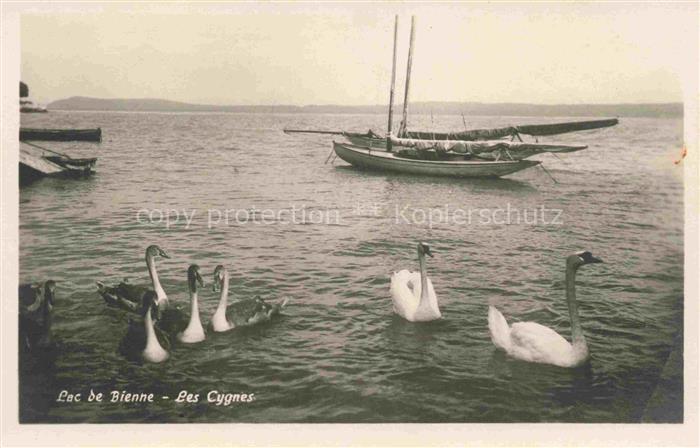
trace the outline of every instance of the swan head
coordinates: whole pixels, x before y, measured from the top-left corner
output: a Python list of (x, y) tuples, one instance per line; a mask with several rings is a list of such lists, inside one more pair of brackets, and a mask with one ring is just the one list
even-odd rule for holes
[(581, 251), (571, 255), (567, 259), (567, 264), (571, 265), (576, 268), (587, 264), (598, 263), (603, 263), (603, 260), (594, 256), (591, 252), (587, 251)]
[(428, 244), (421, 242), (419, 242), (417, 248), (420, 257), (421, 256), (428, 255), (428, 256), (433, 257), (433, 255)]
[(223, 265), (216, 266), (213, 276), (214, 275), (213, 287), (212, 288), (214, 292), (218, 292), (220, 288), (222, 288), (224, 278), (227, 273), (227, 271)]
[(157, 257), (170, 258), (168, 254), (161, 248), (157, 245), (150, 245), (146, 250), (146, 258), (153, 258)]
[(50, 307), (54, 305), (56, 282), (53, 280), (47, 280), (44, 285), (44, 297)]
[(197, 292), (197, 287), (204, 287), (204, 282), (202, 277), (200, 273), (200, 267), (196, 264), (191, 264), (188, 269), (188, 285), (191, 292)]

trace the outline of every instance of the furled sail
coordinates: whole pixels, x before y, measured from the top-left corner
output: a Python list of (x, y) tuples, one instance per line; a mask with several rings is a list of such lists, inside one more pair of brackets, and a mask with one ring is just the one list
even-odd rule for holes
[(556, 123), (552, 124), (534, 125), (524, 125), (515, 127), (519, 133), (534, 136), (543, 136), (554, 135), (572, 132), (588, 130), (613, 126), (618, 124), (618, 119), (606, 119), (604, 120), (597, 120), (574, 122)]
[(399, 138), (391, 136), (392, 145), (399, 147), (410, 148), (420, 151), (434, 150), (439, 153), (467, 154), (478, 158), (490, 160), (522, 160), (534, 155), (545, 152), (562, 153), (574, 152), (587, 148), (587, 145), (574, 145), (552, 144), (529, 143), (517, 141), (495, 140), (470, 141), (458, 140), (434, 140)]
[(437, 140), (457, 140), (466, 141), (489, 140), (497, 139), (522, 134), (534, 136), (547, 136), (579, 131), (595, 129), (613, 126), (618, 124), (618, 119), (606, 119), (604, 120), (596, 120), (547, 124), (514, 126), (499, 128), (470, 130), (458, 132), (446, 133), (440, 133), (420, 131), (415, 132), (409, 131), (401, 137), (416, 139)]

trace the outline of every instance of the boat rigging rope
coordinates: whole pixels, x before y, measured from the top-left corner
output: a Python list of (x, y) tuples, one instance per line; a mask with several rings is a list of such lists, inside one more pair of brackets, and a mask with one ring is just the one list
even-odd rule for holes
[(554, 183), (558, 184), (558, 182), (548, 170), (541, 164), (539, 165), (546, 174), (552, 179)]
[(27, 145), (35, 147), (42, 150), (47, 151), (60, 156), (64, 157), (68, 159), (72, 159), (71, 157), (67, 155), (41, 146), (27, 141), (21, 141), (21, 143), (27, 144)]
[(331, 148), (331, 150), (325, 162), (324, 161), (324, 165), (327, 164), (334, 152), (335, 151), (334, 148)]

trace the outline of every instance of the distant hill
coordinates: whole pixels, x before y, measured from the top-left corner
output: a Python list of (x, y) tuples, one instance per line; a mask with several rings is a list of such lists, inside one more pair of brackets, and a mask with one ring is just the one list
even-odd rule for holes
[[(683, 117), (683, 103), (611, 104), (569, 104), (549, 105), (518, 103), (496, 103), (492, 104), (465, 102), (417, 102), (410, 105), (411, 114), (460, 114), (476, 116), (575, 116), (618, 117)], [(330, 105), (317, 105), (297, 106), (285, 105), (263, 106), (225, 106), (194, 104), (158, 99), (104, 99), (77, 96), (52, 102), (46, 107), (51, 110), (96, 111), (151, 111), (174, 112), (237, 112), (270, 113), (367, 113), (386, 114), (387, 105), (350, 106)], [(399, 111), (402, 105), (397, 105)]]
[(77, 96), (52, 102), (46, 107), (53, 110), (87, 110), (110, 111), (146, 111), (183, 112), (293, 112), (299, 111), (300, 107), (290, 106), (224, 106), (193, 104), (159, 99), (103, 99)]

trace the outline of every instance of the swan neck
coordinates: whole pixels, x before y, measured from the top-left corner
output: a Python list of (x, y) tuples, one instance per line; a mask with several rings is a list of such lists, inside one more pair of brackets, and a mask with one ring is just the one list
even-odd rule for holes
[(201, 323), (199, 314), (198, 303), (198, 294), (195, 290), (190, 292), (191, 306), (191, 310), (190, 321), (187, 328), (197, 328), (201, 327)]
[(42, 305), (42, 312), (43, 322), (45, 333), (42, 337), (42, 341), (49, 341), (51, 338), (51, 329), (53, 318), (52, 311), (52, 307), (50, 299), (51, 292), (48, 292), (43, 301)]
[(146, 261), (153, 288), (156, 293), (157, 297), (159, 301), (167, 298), (163, 289), (160, 283), (155, 264), (154, 257), (147, 255), (146, 257)]
[(190, 294), (191, 309), (193, 317), (196, 313), (198, 316), (198, 293), (195, 291), (191, 291)]
[(215, 314), (225, 313), (227, 307), (227, 303), (229, 283), (229, 278), (228, 273), (224, 273), (223, 282), (222, 280), (220, 299), (217, 309)]
[(146, 312), (144, 318), (144, 322), (146, 334), (146, 347), (147, 349), (155, 344), (159, 345), (153, 324), (151, 313), (151, 307), (149, 307)]
[(576, 297), (575, 287), (576, 267), (569, 265), (566, 270), (566, 296), (569, 312), (572, 331), (572, 342), (583, 341), (585, 342), (583, 331), (580, 322)]
[(428, 299), (428, 292), (427, 273), (425, 255), (419, 251), (419, 260), (421, 283), (421, 294), (420, 299), (421, 303)]

